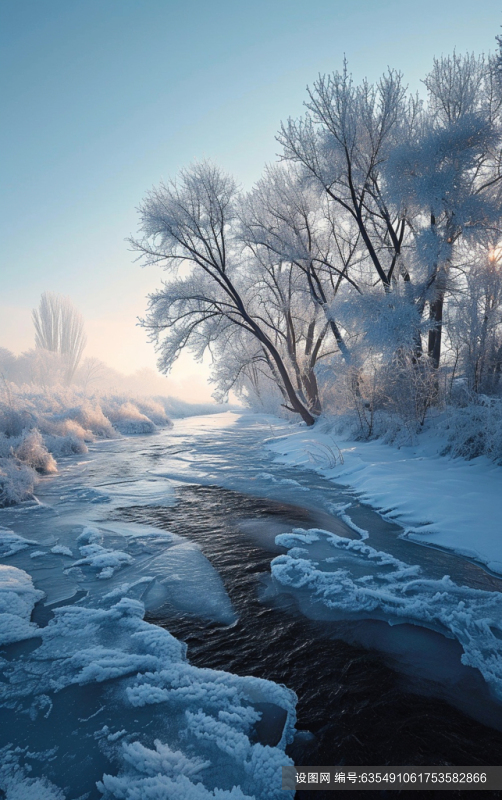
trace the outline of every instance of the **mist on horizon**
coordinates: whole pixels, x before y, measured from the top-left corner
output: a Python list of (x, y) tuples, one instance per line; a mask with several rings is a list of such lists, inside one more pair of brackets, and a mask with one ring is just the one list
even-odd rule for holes
[[(109, 319), (84, 319), (86, 344), (72, 384), (87, 391), (115, 391), (134, 394), (172, 396), (188, 402), (214, 402), (212, 395), (214, 388), (208, 382), (210, 371), (207, 359), (198, 364), (187, 352), (181, 355), (169, 376), (161, 375), (156, 366), (156, 356), (153, 345), (149, 343), (146, 331), (140, 327), (133, 312), (126, 315), (116, 314)], [(18, 307), (4, 308), (0, 320), (0, 375), (19, 384), (32, 383), (55, 385), (60, 382), (57, 363), (48, 363), (51, 357), (40, 358), (40, 348), (36, 349), (35, 332), (31, 310)]]

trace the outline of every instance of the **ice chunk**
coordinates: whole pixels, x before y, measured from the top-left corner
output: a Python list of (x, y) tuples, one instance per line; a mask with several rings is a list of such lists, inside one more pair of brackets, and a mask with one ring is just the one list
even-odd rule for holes
[[(86, 527), (77, 540), (82, 558), (73, 563), (72, 567), (87, 566), (99, 571), (97, 577), (103, 579), (110, 578), (116, 570), (120, 569), (123, 565), (131, 564), (133, 560), (132, 556), (120, 550), (107, 548), (98, 543), (102, 541), (102, 536), (100, 532), (94, 528)], [(63, 548), (67, 551), (66, 554), (72, 555), (68, 548)], [(52, 552), (56, 552), (55, 548), (52, 548)]]
[(0, 557), (4, 558), (25, 549), (31, 545), (37, 544), (37, 542), (25, 538), (8, 529), (0, 527)]
[(153, 611), (168, 602), (178, 609), (201, 617), (231, 624), (236, 618), (232, 605), (219, 575), (202, 553), (196, 544), (189, 542), (184, 542), (173, 546), (147, 564), (145, 570), (155, 579), (142, 598), (148, 610)]
[(50, 552), (56, 554), (64, 555), (66, 556), (73, 557), (73, 554), (71, 550), (67, 547), (63, 545), (55, 545), (55, 546), (51, 548)]
[(0, 644), (7, 644), (20, 641), (37, 635), (38, 631), (37, 626), (30, 624), (30, 617), (35, 603), (43, 597), (44, 593), (35, 589), (31, 578), (26, 572), (15, 567), (0, 564)]

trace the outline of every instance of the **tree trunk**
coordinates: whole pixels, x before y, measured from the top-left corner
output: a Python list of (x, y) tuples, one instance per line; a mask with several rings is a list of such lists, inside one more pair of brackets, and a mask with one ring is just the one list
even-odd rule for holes
[(428, 354), (435, 369), (439, 368), (441, 352), (442, 328), (442, 323), (444, 299), (444, 294), (440, 293), (430, 305), (430, 319), (433, 324), (433, 328), (429, 331), (428, 342)]
[(260, 331), (260, 338), (262, 337), (263, 344), (266, 346), (276, 365), (293, 410), (300, 415), (305, 423), (309, 426), (314, 425), (316, 419), (308, 410), (299, 399), (280, 355), (270, 340)]
[(299, 414), (305, 423), (309, 426), (314, 425), (316, 419), (299, 399), (288, 373), (285, 365), (278, 351), (272, 342), (255, 321), (247, 312), (242, 300), (233, 285), (229, 281), (227, 276), (224, 276), (227, 283), (231, 289), (228, 293), (232, 298), (236, 304), (242, 318), (253, 332), (257, 339), (268, 351), (276, 366), (293, 411)]
[(318, 417), (321, 413), (321, 405), (319, 395), (317, 380), (313, 369), (309, 369), (306, 373), (303, 374), (303, 383), (309, 404), (309, 408), (312, 413)]

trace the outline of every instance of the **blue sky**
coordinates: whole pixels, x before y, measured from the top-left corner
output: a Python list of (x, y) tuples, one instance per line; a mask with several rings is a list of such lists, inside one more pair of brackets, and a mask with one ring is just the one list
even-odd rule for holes
[[(345, 52), (355, 77), (375, 79), (389, 65), (401, 69), (411, 87), (417, 89), (434, 56), (453, 51), (493, 51), (502, 20), (502, 3), (489, 0), (476, 4), (462, 0), (382, 0), (378, 2), (327, 0), (256, 0), (252, 3), (216, 0), (3, 0), (0, 9), (3, 181), (1, 204), (2, 248), (0, 311), (0, 344), (19, 352), (32, 344), (33, 336), (29, 316), (44, 289), (69, 295), (88, 320), (89, 352), (126, 372), (154, 364), (154, 355), (143, 331), (135, 327), (136, 317), (145, 309), (145, 295), (160, 282), (161, 273), (156, 269), (140, 270), (123, 239), (137, 230), (136, 207), (147, 189), (196, 158), (212, 157), (248, 187), (258, 178), (265, 163), (274, 159), (278, 149), (274, 137), (281, 119), (301, 114), (306, 87), (320, 73), (339, 69)], [(181, 370), (194, 369), (187, 360)]]

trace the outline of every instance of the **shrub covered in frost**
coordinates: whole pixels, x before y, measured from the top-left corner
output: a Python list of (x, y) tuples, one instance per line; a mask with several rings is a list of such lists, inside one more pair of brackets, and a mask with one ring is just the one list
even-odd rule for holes
[(442, 453), (448, 453), (455, 457), (462, 457), (470, 460), (479, 456), (486, 456), (497, 463), (502, 465), (502, 399), (480, 395), (476, 397), (475, 401), (460, 407), (448, 407), (441, 421), (441, 429), (446, 435), (446, 443)]
[(48, 450), (45, 444), (42, 436), (39, 430), (35, 429), (24, 431), (21, 437), (19, 444), (15, 447), (14, 452), (15, 457), (21, 462), (31, 467), (41, 474), (49, 474), (57, 472), (57, 465), (53, 456)]
[(8, 506), (17, 504), (32, 497), (37, 478), (36, 472), (29, 466), (19, 461), (14, 457), (4, 458), (0, 457), (0, 507)]
[(9, 437), (0, 432), (0, 507), (15, 504), (31, 498), (37, 481), (37, 474), (49, 474), (57, 472), (57, 465), (53, 456), (49, 451), (40, 432), (36, 429), (22, 431), (21, 436)]
[(140, 412), (148, 417), (156, 426), (163, 427), (172, 427), (172, 424), (162, 404), (157, 399), (140, 397), (134, 399), (134, 404)]
[(10, 402), (0, 401), (0, 432), (9, 437), (20, 436), (23, 430), (32, 427), (35, 423), (36, 418), (34, 414), (30, 412), (29, 407), (14, 407)]
[(63, 409), (60, 414), (53, 417), (52, 422), (55, 423), (59, 422), (64, 431), (63, 435), (69, 431), (73, 431), (87, 441), (94, 441), (95, 438), (114, 438), (116, 433), (110, 420), (103, 411), (100, 401), (96, 398), (89, 399), (80, 397), (77, 397), (77, 403)]
[(116, 430), (123, 434), (143, 434), (152, 433), (156, 430), (156, 426), (151, 419), (150, 419), (138, 409), (137, 405), (129, 401), (118, 405), (114, 398), (105, 398), (103, 404), (105, 412)]
[(82, 390), (61, 387), (48, 390), (35, 386), (18, 387), (13, 384), (4, 383), (0, 397), (0, 506), (16, 503), (31, 497), (37, 478), (37, 473), (48, 474), (58, 471), (56, 459), (73, 454), (86, 454), (88, 443), (100, 438), (114, 438), (123, 434), (142, 434), (155, 432), (158, 427), (170, 427), (171, 423), (162, 404), (156, 400), (145, 398), (131, 398), (124, 395), (87, 396)]

